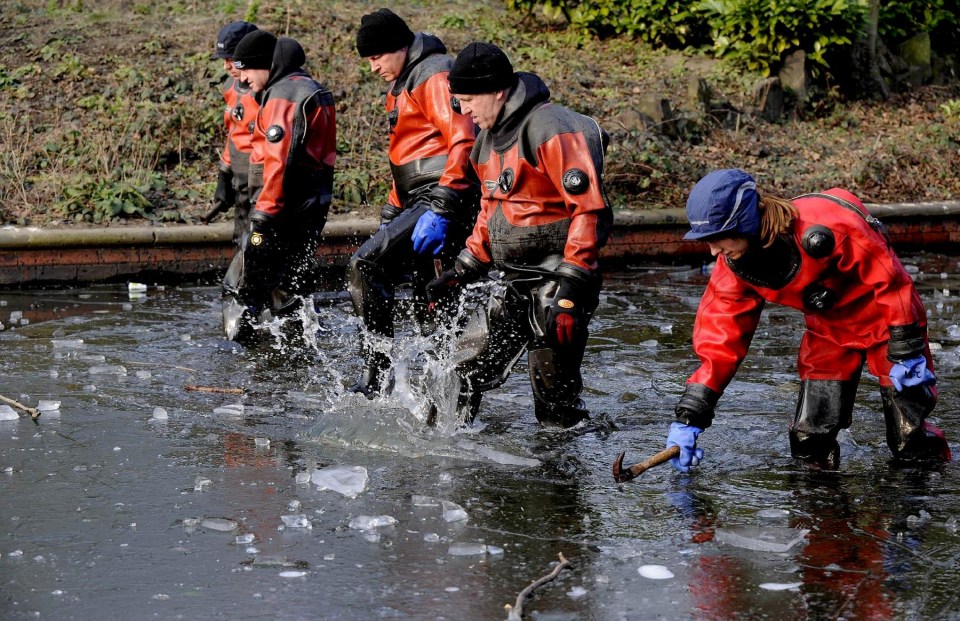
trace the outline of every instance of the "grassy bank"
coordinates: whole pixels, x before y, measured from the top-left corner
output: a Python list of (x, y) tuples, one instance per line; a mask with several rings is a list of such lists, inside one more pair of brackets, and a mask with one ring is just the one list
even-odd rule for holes
[[(338, 104), (338, 150), (335, 212), (374, 213), (387, 194), (386, 120), (381, 101), (386, 84), (371, 76), (352, 47), (360, 15), (377, 7), (356, 1), (294, 0), (285, 3), (103, 0), (99, 2), (12, 0), (0, 15), (0, 215), (2, 223), (41, 224), (142, 222), (145, 216), (160, 222), (192, 222), (206, 209), (214, 188), (216, 157), (222, 143), (220, 83), (224, 76), (218, 62), (209, 60), (216, 31), (223, 23), (252, 14), (260, 27), (300, 40), (307, 52), (309, 70), (335, 93)], [(788, 196), (838, 185), (848, 187), (872, 203), (960, 198), (960, 111), (952, 108), (960, 94), (960, 85), (925, 87), (882, 104), (844, 103), (826, 94), (796, 119), (774, 124), (745, 116), (729, 130), (696, 110), (687, 92), (692, 79), (703, 78), (738, 110), (752, 104), (751, 88), (759, 76), (734, 73), (710, 59), (655, 50), (626, 39), (595, 40), (507, 12), (500, 1), (425, 1), (391, 5), (415, 29), (437, 33), (454, 53), (471, 40), (488, 40), (504, 47), (518, 70), (536, 71), (548, 82), (555, 100), (597, 118), (613, 137), (607, 168), (608, 190), (617, 208), (680, 207), (689, 188), (706, 170), (736, 165), (755, 172), (764, 190)], [(684, 119), (679, 138), (635, 124), (637, 99), (655, 93), (669, 98)]]

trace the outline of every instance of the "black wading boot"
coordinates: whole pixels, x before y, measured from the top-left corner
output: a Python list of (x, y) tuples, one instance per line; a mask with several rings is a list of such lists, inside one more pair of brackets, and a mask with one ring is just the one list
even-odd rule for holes
[(846, 381), (836, 380), (802, 380), (795, 418), (789, 429), (789, 436), (792, 456), (810, 466), (827, 470), (835, 470), (839, 468), (840, 460), (840, 451), (837, 436), (840, 430), (849, 427), (852, 422), (852, 411), (859, 379)]

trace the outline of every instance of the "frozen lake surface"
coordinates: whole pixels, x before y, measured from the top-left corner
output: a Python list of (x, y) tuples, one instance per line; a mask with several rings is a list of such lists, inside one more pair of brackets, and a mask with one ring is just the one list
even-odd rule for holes
[[(317, 342), (295, 353), (281, 350), (244, 351), (221, 339), (217, 287), (153, 287), (131, 293), (126, 284), (72, 290), (0, 291), (0, 394), (45, 410), (39, 420), (0, 420), (0, 619), (505, 619), (504, 605), (564, 555), (571, 565), (526, 601), (527, 618), (551, 621), (645, 619), (960, 619), (960, 465), (927, 471), (890, 465), (876, 380), (864, 373), (851, 432), (842, 436), (842, 469), (834, 473), (808, 471), (791, 461), (786, 430), (794, 411), (798, 383), (794, 365), (803, 321), (797, 312), (768, 307), (747, 361), (720, 403), (715, 424), (699, 439), (707, 457), (691, 476), (661, 465), (628, 484), (615, 485), (609, 467), (621, 449), (631, 464), (660, 450), (685, 380), (695, 365), (690, 343), (693, 316), (707, 277), (696, 267), (642, 266), (609, 274), (583, 370), (592, 423), (563, 433), (538, 428), (522, 362), (504, 387), (486, 395), (477, 423), (465, 431), (446, 419), (438, 428), (424, 428), (425, 393), (442, 397), (451, 379), (422, 357), (423, 342), (411, 337), (399, 347), (398, 396), (370, 402), (342, 392), (360, 368), (349, 301), (336, 293), (317, 298)], [(935, 416), (960, 457), (960, 269), (957, 258), (926, 254), (905, 257), (927, 306), (941, 398)], [(242, 395), (187, 391), (191, 385), (241, 388)]]

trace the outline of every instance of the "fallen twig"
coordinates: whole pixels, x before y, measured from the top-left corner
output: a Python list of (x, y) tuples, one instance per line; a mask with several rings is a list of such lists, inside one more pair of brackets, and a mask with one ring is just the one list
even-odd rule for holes
[(563, 569), (569, 565), (569, 561), (564, 556), (561, 551), (558, 555), (560, 561), (556, 567), (548, 574), (536, 580), (525, 588), (519, 593), (513, 606), (506, 604), (505, 607), (508, 613), (507, 621), (521, 621), (523, 614), (523, 602), (536, 588), (556, 578)]
[(40, 412), (38, 409), (29, 407), (22, 404), (12, 399), (0, 395), (0, 400), (10, 405), (20, 409), (30, 414), (31, 418), (35, 420), (40, 416)]
[(244, 390), (241, 388), (228, 388), (224, 387), (208, 386), (186, 385), (185, 388), (188, 391), (193, 391), (213, 393), (236, 394), (243, 394)]

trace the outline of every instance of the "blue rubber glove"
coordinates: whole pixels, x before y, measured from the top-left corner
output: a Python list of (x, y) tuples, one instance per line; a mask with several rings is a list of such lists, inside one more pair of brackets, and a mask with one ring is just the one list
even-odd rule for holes
[(922, 356), (895, 363), (889, 372), (889, 376), (897, 392), (901, 392), (904, 387), (910, 387), (918, 385), (933, 385), (937, 382), (934, 375), (926, 366), (926, 358)]
[(439, 254), (444, 245), (448, 222), (446, 218), (428, 209), (420, 217), (416, 224), (412, 235), (413, 247), (415, 251), (421, 254), (430, 253), (434, 255)]
[(671, 465), (677, 470), (684, 473), (689, 472), (691, 466), (697, 466), (705, 454), (702, 449), (696, 447), (697, 438), (703, 429), (678, 422), (673, 422), (670, 427), (666, 442), (666, 448), (676, 445), (680, 447), (680, 456), (670, 460)]

